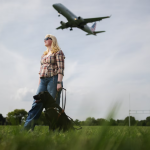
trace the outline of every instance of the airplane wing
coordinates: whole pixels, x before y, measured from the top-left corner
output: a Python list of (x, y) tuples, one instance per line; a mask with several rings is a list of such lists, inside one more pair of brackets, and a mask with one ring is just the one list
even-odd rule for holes
[(69, 27), (60, 26), (55, 29), (59, 30), (57, 29), (64, 29)]
[(105, 16), (107, 17), (103, 17), (93, 18), (88, 18), (86, 19), (85, 17), (84, 21), (85, 23), (89, 23), (102, 20), (103, 19), (110, 18), (110, 16)]
[(60, 29), (65, 29), (69, 27), (78, 27), (76, 25), (72, 24), (71, 24), (68, 22), (67, 22), (62, 25), (56, 28), (57, 30)]

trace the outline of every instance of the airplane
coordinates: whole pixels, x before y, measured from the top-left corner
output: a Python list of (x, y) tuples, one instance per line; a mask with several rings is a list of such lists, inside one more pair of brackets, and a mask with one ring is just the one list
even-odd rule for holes
[[(68, 9), (63, 5), (60, 3), (55, 3), (57, 4), (53, 4), (53, 7), (57, 10), (59, 14), (58, 16), (60, 16), (60, 14), (61, 14), (69, 21), (67, 22), (66, 23), (62, 21), (60, 22), (61, 26), (60, 25), (57, 29), (56, 27), (57, 31), (59, 29), (64, 29), (70, 27), (70, 31), (74, 30), (71, 28), (76, 27), (88, 33), (88, 34), (85, 35), (95, 35), (99, 33), (106, 32), (104, 31), (95, 31), (96, 27), (96, 21), (101, 21), (103, 19), (110, 18), (110, 16), (103, 17), (93, 18), (83, 18), (79, 16), (78, 18), (76, 15), (75, 15)], [(91, 27), (91, 28), (86, 24), (88, 23), (92, 23), (90, 22), (95, 22)]]

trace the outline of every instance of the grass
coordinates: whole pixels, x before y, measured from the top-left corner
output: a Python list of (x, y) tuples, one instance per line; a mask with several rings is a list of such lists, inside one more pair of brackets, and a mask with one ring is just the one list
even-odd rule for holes
[(20, 132), (20, 131), (22, 127), (20, 126), (0, 126), (0, 149), (3, 150), (31, 150), (29, 149), (36, 150), (71, 150), (100, 150), (98, 149), (107, 150), (145, 150), (150, 149), (150, 128), (148, 127), (117, 127), (119, 126), (113, 127), (91, 126), (85, 126), (82, 130), (70, 131), (64, 133), (55, 131), (56, 132), (48, 132), (48, 127), (46, 126), (36, 126), (34, 132)]

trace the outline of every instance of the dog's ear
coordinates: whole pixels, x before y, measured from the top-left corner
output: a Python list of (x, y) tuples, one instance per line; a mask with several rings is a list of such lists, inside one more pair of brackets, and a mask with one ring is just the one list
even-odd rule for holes
[(35, 95), (32, 97), (36, 100), (42, 99), (40, 98), (40, 94), (36, 95)]
[(45, 103), (46, 101), (46, 94), (44, 94), (48, 92), (47, 91), (43, 91), (39, 93), (40, 97), (38, 100), (41, 100), (42, 103)]
[(47, 92), (49, 94), (47, 91), (43, 91), (39, 93), (40, 95), (40, 99), (41, 97), (42, 102), (45, 102), (47, 98), (46, 96)]

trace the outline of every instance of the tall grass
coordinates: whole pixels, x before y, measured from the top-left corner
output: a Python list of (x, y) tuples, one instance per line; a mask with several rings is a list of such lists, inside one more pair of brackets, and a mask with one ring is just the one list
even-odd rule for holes
[(100, 150), (98, 149), (105, 150), (149, 150), (150, 148), (150, 128), (148, 127), (109, 127), (110, 126), (105, 127), (99, 126), (95, 127), (89, 126), (91, 127), (85, 126), (84, 126), (82, 130), (71, 131), (65, 132), (66, 133), (56, 131), (54, 132), (49, 132), (47, 126), (36, 126), (34, 131), (32, 132), (21, 132), (21, 126), (0, 126), (0, 150), (31, 150), (29, 149), (36, 150), (90, 150)]

